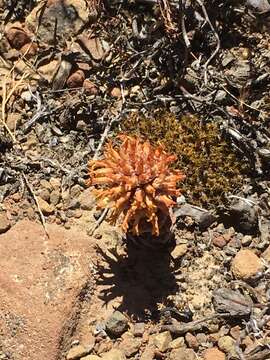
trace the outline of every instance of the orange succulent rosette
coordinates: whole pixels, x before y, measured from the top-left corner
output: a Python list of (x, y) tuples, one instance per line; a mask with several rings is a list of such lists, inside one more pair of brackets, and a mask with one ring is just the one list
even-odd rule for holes
[(111, 141), (106, 146), (103, 160), (93, 160), (89, 162), (89, 179), (86, 184), (89, 186), (94, 185), (97, 187), (94, 191), (97, 201), (98, 208), (109, 208), (112, 210), (110, 219), (113, 224), (119, 221), (124, 232), (130, 231), (135, 235), (140, 235), (143, 231), (145, 222), (151, 225), (151, 231), (153, 235), (158, 236), (160, 232), (160, 216), (170, 217), (170, 209), (175, 203), (173, 197), (179, 196), (180, 191), (177, 187), (177, 183), (185, 178), (185, 175), (179, 170), (172, 169), (168, 166), (176, 160), (176, 156), (167, 153), (162, 145), (156, 146), (152, 146), (149, 141), (144, 141), (138, 138), (125, 135), (118, 135), (122, 142), (119, 147), (114, 148)]

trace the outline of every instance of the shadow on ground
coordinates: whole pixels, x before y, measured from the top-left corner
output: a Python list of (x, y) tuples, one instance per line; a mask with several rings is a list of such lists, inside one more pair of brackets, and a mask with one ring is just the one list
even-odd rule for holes
[(99, 248), (98, 251), (101, 256), (101, 260), (98, 266), (99, 277), (98, 283), (103, 289), (100, 297), (106, 304), (117, 297), (122, 297), (122, 302), (118, 309), (120, 311), (125, 312), (134, 319), (143, 321), (147, 318), (153, 318), (157, 312), (159, 303), (167, 303), (167, 296), (176, 293), (178, 289), (171, 262), (170, 251), (149, 249), (139, 247), (129, 242), (127, 248), (125, 255), (118, 255), (116, 251), (106, 252)]

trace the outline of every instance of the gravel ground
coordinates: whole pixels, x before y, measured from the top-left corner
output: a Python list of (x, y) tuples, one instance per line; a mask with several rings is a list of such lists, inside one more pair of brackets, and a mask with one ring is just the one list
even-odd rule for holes
[[(46, 233), (46, 224), (56, 224), (69, 230), (76, 226), (96, 240), (95, 256), (97, 260), (92, 269), (91, 296), (77, 300), (80, 304), (75, 327), (59, 341), (59, 359), (107, 360), (134, 359), (148, 360), (157, 359), (202, 359), (209, 360), (230, 359), (253, 360), (270, 359), (269, 340), (269, 322), (270, 204), (270, 153), (269, 90), (270, 84), (269, 13), (270, 7), (267, 1), (178, 1), (160, 0), (106, 1), (92, 0), (10, 1), (0, 0), (0, 97), (1, 101), (0, 142), (0, 234), (4, 234), (18, 222), (25, 219), (41, 223)], [(119, 132), (138, 134), (155, 144), (160, 142), (177, 155), (177, 166), (188, 176), (175, 208), (174, 248), (152, 249), (128, 241), (117, 227), (111, 227), (97, 208), (90, 189), (86, 187), (87, 161), (101, 157), (106, 140), (114, 139)], [(15, 355), (0, 342), (0, 359), (17, 359)]]

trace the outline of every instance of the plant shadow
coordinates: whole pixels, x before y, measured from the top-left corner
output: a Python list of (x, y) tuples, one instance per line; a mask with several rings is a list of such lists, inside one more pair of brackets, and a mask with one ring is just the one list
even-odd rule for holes
[(100, 256), (100, 261), (97, 268), (99, 276), (97, 282), (103, 288), (101, 292), (100, 298), (107, 304), (117, 297), (121, 297), (122, 301), (117, 310), (124, 312), (135, 320), (140, 321), (148, 319), (154, 320), (158, 314), (158, 304), (168, 304), (167, 296), (175, 294), (178, 290), (177, 283), (175, 278), (172, 260), (169, 250), (148, 248), (143, 248), (135, 244), (130, 239), (127, 243), (125, 254), (118, 254), (116, 250), (105, 251), (98, 247), (98, 252)]

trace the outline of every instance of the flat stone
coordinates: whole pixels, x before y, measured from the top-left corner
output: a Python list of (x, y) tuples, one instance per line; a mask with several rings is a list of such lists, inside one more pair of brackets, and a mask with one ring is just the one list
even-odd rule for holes
[(7, 217), (5, 212), (0, 212), (0, 234), (5, 233), (8, 229), (9, 231), (10, 226), (11, 226), (9, 221)]
[(141, 345), (141, 341), (137, 338), (134, 338), (134, 336), (130, 334), (123, 334), (122, 338), (123, 338), (122, 342), (120, 343), (119, 348), (128, 358), (136, 354), (138, 351)]
[(259, 272), (263, 270), (264, 266), (262, 262), (257, 255), (252, 252), (251, 250), (247, 249), (243, 249), (238, 252), (233, 260), (231, 265), (231, 269), (234, 275), (237, 279), (246, 280), (248, 280), (255, 276)]
[(169, 345), (172, 340), (172, 337), (169, 331), (165, 331), (153, 336), (152, 340), (154, 345), (157, 347), (159, 351), (164, 352), (169, 348)]
[(86, 356), (81, 358), (80, 360), (101, 360), (101, 358), (99, 356), (95, 355), (88, 355)]
[(108, 352), (109, 353), (103, 354), (101, 359), (104, 360), (126, 360), (126, 358), (122, 351), (121, 351), (117, 349), (113, 349)]
[(67, 360), (74, 360), (79, 359), (84, 356), (88, 354), (89, 354), (89, 349), (88, 349), (81, 345), (77, 345), (77, 346), (72, 347), (69, 351), (66, 357)]
[(170, 342), (169, 347), (171, 349), (175, 349), (183, 347), (186, 347), (185, 341), (184, 337), (179, 337), (175, 339)]
[(176, 245), (176, 246), (172, 252), (171, 251), (171, 255), (175, 260), (179, 258), (180, 258), (186, 254), (188, 250), (188, 248), (187, 244), (178, 244), (180, 245)]
[(171, 360), (197, 360), (196, 355), (193, 350), (189, 349), (181, 348), (177, 349), (175, 349), (171, 351), (169, 358)]
[(117, 311), (115, 311), (109, 318), (106, 322), (106, 331), (113, 336), (117, 337), (122, 335), (126, 330), (128, 326), (128, 320), (121, 312)]
[(36, 360), (44, 359), (49, 360), (57, 360), (59, 356), (59, 347), (63, 339), (63, 335), (69, 336), (69, 332), (75, 324), (75, 315), (73, 320), (73, 314), (79, 304), (81, 291), (85, 291), (85, 287), (89, 282), (89, 263), (93, 261), (95, 240), (90, 238), (80, 229), (75, 227), (71, 230), (66, 230), (62, 227), (54, 224), (47, 224), (49, 239), (45, 234), (42, 225), (27, 220), (23, 220), (14, 225), (9, 231), (4, 234), (0, 235), (0, 265), (1, 269), (0, 280), (1, 284), (0, 291), (0, 341), (3, 351), (8, 350), (11, 357), (17, 360), (23, 360), (27, 359)]
[(212, 348), (205, 350), (205, 351), (203, 356), (204, 360), (226, 360), (225, 354), (222, 352), (217, 348)]

